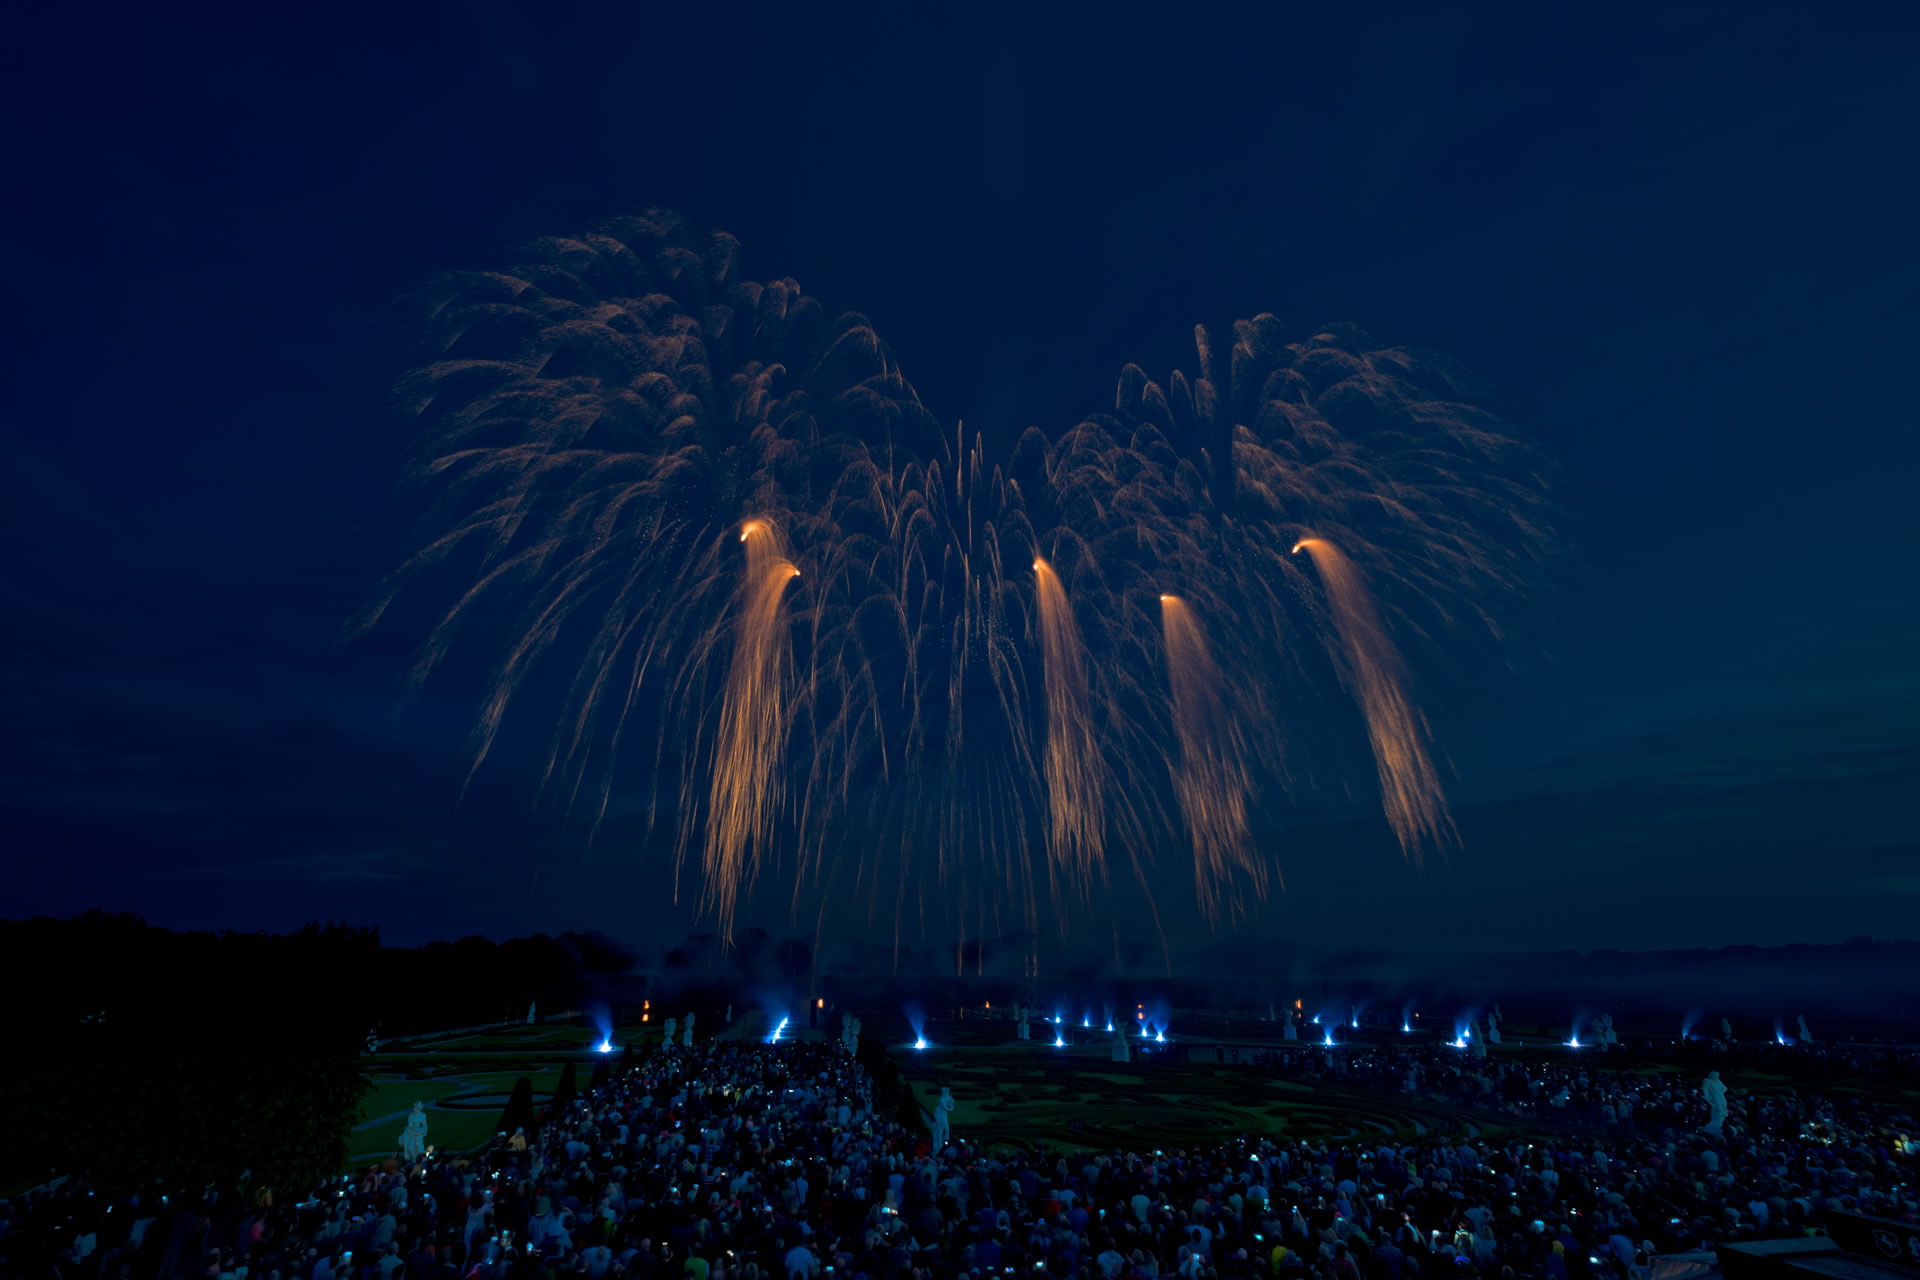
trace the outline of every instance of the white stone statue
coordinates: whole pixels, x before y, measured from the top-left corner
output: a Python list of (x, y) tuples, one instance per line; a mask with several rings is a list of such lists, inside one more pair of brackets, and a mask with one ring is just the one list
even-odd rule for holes
[(1118, 1063), (1130, 1063), (1131, 1055), (1130, 1045), (1123, 1027), (1115, 1027), (1112, 1032), (1112, 1040), (1110, 1056), (1111, 1061)]
[(537, 1002), (530, 1002), (528, 1013), (525, 1021), (527, 1025), (533, 1025), (536, 1020), (536, 1014)]
[(1486, 1035), (1488, 1043), (1499, 1046), (1502, 1042), (1500, 1028), (1500, 1018), (1497, 1004), (1486, 1016)]
[(1602, 1039), (1606, 1045), (1617, 1045), (1619, 1041), (1613, 1023), (1613, 1018), (1611, 1014), (1605, 1014), (1601, 1019), (1603, 1030)]
[(687, 1016), (684, 1026), (682, 1043), (683, 1047), (691, 1048), (693, 1043), (695, 1016), (691, 1011)]
[(1734, 1039), (1733, 1032), (1730, 1022), (1727, 1018), (1723, 1017), (1721, 1021), (1721, 1026), (1722, 1038), (1731, 1043)]
[(401, 1157), (408, 1163), (414, 1163), (424, 1159), (428, 1124), (422, 1101), (415, 1101), (399, 1140)]
[(863, 1028), (862, 1020), (855, 1016), (851, 1022), (851, 1038), (850, 1051), (857, 1054), (859, 1042)]
[(1804, 1015), (1797, 1015), (1798, 1038), (1801, 1043), (1812, 1043), (1813, 1040)]
[(664, 1034), (663, 1046), (670, 1047), (675, 1043), (678, 1027), (678, 1018), (668, 1017), (664, 1024)]
[(1488, 1034), (1480, 1033), (1476, 1034), (1470, 1022), (1469, 1038), (1471, 1055), (1476, 1059), (1484, 1061), (1488, 1055)]
[(856, 1053), (856, 1049), (851, 1029), (852, 1023), (852, 1017), (850, 1013), (843, 1012), (841, 1022), (840, 1044), (843, 1049), (850, 1054)]
[(1728, 1113), (1727, 1088), (1721, 1080), (1719, 1070), (1712, 1070), (1702, 1084), (1702, 1094), (1708, 1103), (1710, 1118), (1703, 1131), (1716, 1136), (1720, 1135)]
[(1030, 1011), (1024, 1001), (1018, 1004), (1016, 1010), (1016, 1036), (1018, 1040), (1025, 1041), (1031, 1038), (1029, 1025)]
[(733, 1016), (733, 1007), (731, 1003), (726, 1006), (725, 1017), (725, 1022), (730, 1026)]
[(1605, 1041), (1604, 1027), (1600, 1017), (1595, 1017), (1589, 1020), (1589, 1027), (1588, 1044), (1604, 1045)]
[(948, 1087), (941, 1087), (940, 1095), (933, 1108), (931, 1145), (934, 1152), (938, 1152), (948, 1143), (950, 1135), (950, 1114), (954, 1109), (955, 1104)]
[(1283, 1027), (1283, 1039), (1290, 1042), (1298, 1040), (1298, 1033), (1295, 1019), (1290, 1013), (1285, 1020)]

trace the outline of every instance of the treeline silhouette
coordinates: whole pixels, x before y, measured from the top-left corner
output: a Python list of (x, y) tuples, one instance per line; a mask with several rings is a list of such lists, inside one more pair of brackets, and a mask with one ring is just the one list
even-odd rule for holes
[(209, 1184), (293, 1191), (340, 1170), (367, 1081), (360, 1059), (370, 1030), (390, 1035), (524, 1017), (530, 1003), (549, 1011), (581, 1006), (616, 988), (631, 959), (616, 944), (594, 935), (535, 936), (497, 944), (479, 937), (409, 949), (382, 947), (376, 929), (313, 923), (292, 934), (172, 932), (131, 916), (92, 912), (73, 918), (0, 921), (0, 961), (12, 979), (7, 1053), (0, 1060), (0, 1086), (10, 1111), (8, 1142), (0, 1143), (0, 1188), (18, 1188), (60, 1175), (77, 1176), (108, 1194), (159, 1184), (198, 1191)]

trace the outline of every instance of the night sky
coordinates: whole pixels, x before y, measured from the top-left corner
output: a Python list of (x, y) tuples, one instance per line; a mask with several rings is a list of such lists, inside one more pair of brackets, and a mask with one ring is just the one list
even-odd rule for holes
[[(408, 436), (388, 390), (403, 365), (393, 303), (441, 271), (502, 265), (521, 242), (657, 205), (739, 236), (749, 278), (794, 276), (824, 303), (870, 316), (935, 414), (1000, 441), (1110, 406), (1121, 364), (1193, 368), (1191, 328), (1271, 310), (1301, 335), (1335, 319), (1450, 356), (1479, 375), (1487, 403), (1558, 462), (1567, 556), (1522, 613), (1509, 670), (1429, 703), (1464, 844), (1448, 863), (1408, 869), (1372, 802), (1370, 776), (1312, 806), (1269, 848), (1288, 880), (1260, 928), (1305, 942), (1422, 949), (1699, 946), (1913, 936), (1920, 903), (1920, 592), (1915, 591), (1920, 234), (1920, 11), (1909, 5), (1475, 8), (1258, 4), (1241, 11), (1008, 5), (778, 5), (759, 16), (702, 5), (483, 5), (228, 11), (74, 5), (10, 16), (0, 46), (8, 373), (1, 393), (0, 914), (132, 909), (165, 926), (284, 928), (318, 917), (377, 924), (390, 942), (584, 927), (659, 942), (692, 926), (617, 824), (591, 853), (542, 815), (510, 767), (460, 799), (474, 703), (454, 688), (403, 698), (404, 652), (345, 640), (345, 625), (403, 550), (391, 511)], [(1189, 912), (1170, 922), (1176, 947), (1204, 940)], [(760, 895), (767, 926), (786, 927), (780, 892)]]

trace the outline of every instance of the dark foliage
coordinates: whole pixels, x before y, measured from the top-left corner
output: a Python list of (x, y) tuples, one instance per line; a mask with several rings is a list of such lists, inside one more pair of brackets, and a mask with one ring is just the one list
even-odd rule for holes
[(561, 1078), (553, 1096), (550, 1108), (550, 1114), (557, 1115), (563, 1114), (571, 1106), (578, 1096), (577, 1070), (574, 1062), (568, 1061), (565, 1065)]
[(371, 931), (312, 925), (293, 935), (179, 934), (150, 927), (134, 916), (93, 913), (73, 919), (0, 922), (0, 964), (23, 980), (16, 984), (14, 1024), (32, 1030), (38, 1049), (0, 1059), (0, 1094), (11, 1101), (8, 1142), (0, 1145), (0, 1180), (11, 1187), (61, 1173), (81, 1177), (107, 1193), (153, 1183), (298, 1189), (341, 1168), (367, 1081), (360, 1062), (368, 1014), (357, 1000), (313, 997), (362, 989), (341, 977), (371, 971), (381, 952)]
[(858, 1042), (856, 1058), (865, 1068), (873, 1081), (874, 1110), (880, 1115), (893, 1113), (898, 1121), (912, 1133), (928, 1133), (927, 1118), (909, 1083), (903, 1077), (888, 1051), (876, 1041), (862, 1034)]
[(510, 1136), (518, 1129), (524, 1129), (530, 1142), (538, 1133), (538, 1124), (533, 1102), (532, 1083), (530, 1077), (522, 1076), (517, 1079), (507, 1105), (502, 1114), (497, 1130)]

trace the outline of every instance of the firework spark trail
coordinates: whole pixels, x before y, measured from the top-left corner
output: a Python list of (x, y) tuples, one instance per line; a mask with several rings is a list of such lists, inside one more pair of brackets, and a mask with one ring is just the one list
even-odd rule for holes
[(1104, 881), (1104, 758), (1091, 720), (1084, 651), (1079, 631), (1059, 579), (1045, 559), (1034, 559), (1042, 642), (1047, 715), (1044, 769), (1049, 803), (1049, 870), (1056, 883), (1064, 871), (1069, 882), (1084, 895), (1090, 888), (1096, 871)]
[(1193, 844), (1196, 897), (1208, 921), (1218, 920), (1224, 896), (1228, 913), (1237, 919), (1242, 912), (1241, 876), (1256, 898), (1265, 899), (1266, 873), (1252, 846), (1247, 815), (1248, 780), (1245, 745), (1238, 726), (1222, 699), (1223, 681), (1195, 612), (1179, 597), (1163, 594), (1160, 598), (1174, 725), (1180, 748), (1180, 760), (1170, 763), (1175, 792)]
[(781, 768), (790, 704), (789, 647), (783, 603), (788, 584), (799, 575), (776, 528), (764, 519), (745, 524), (740, 535), (747, 552), (731, 659), (714, 750), (704, 858), (706, 898), (714, 908), (728, 937), (740, 891), (751, 883), (772, 840), (774, 821), (783, 793)]
[[(419, 419), (421, 446), (410, 471), (424, 522), (413, 555), (389, 578), (360, 626), (372, 627), (404, 586), (411, 597), (389, 625), (419, 643), (415, 684), (476, 639), (492, 651), (474, 732), (476, 775), (523, 690), (563, 689), (536, 795), (599, 828), (616, 787), (637, 779), (653, 793), (642, 843), (670, 823), (675, 874), (699, 868), (701, 902), (729, 936), (756, 873), (791, 852), (796, 917), (804, 885), (906, 930), (1036, 928), (1042, 912), (1066, 925), (1065, 880), (1084, 898), (1117, 858), (1158, 915), (1145, 863), (1182, 812), (1194, 838), (1196, 890), (1209, 917), (1259, 895), (1263, 874), (1249, 847), (1253, 775), (1269, 796), (1313, 772), (1312, 743), (1281, 742), (1280, 726), (1320, 722), (1291, 708), (1348, 687), (1364, 711), (1392, 824), (1411, 857), (1453, 833), (1388, 631), (1434, 637), (1463, 621), (1498, 641), (1495, 605), (1535, 579), (1552, 514), (1535, 461), (1427, 362), (1336, 325), (1292, 343), (1272, 315), (1235, 323), (1230, 348), (1196, 329), (1198, 373), (1157, 383), (1126, 365), (1112, 408), (1056, 434), (1029, 427), (1000, 463), (937, 423), (863, 317), (831, 314), (790, 280), (742, 280), (737, 242), (660, 210), (530, 246), (510, 271), (449, 276), (423, 301), (423, 360), (400, 389)], [(1350, 564), (1286, 554), (1311, 529), (1366, 566), (1375, 601)], [(1173, 660), (1184, 639), (1159, 592), (1178, 592), (1199, 658)]]
[(1307, 537), (1295, 544), (1293, 553), (1306, 550), (1320, 573), (1346, 661), (1348, 681), (1365, 717), (1378, 772), (1386, 815), (1405, 853), (1418, 864), (1428, 846), (1443, 850), (1458, 837), (1427, 748), (1425, 722), (1407, 695), (1402, 660), (1380, 620), (1359, 571), (1339, 549), (1323, 538)]

